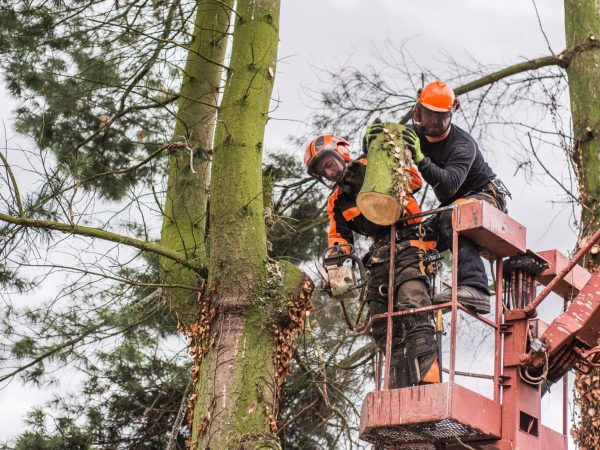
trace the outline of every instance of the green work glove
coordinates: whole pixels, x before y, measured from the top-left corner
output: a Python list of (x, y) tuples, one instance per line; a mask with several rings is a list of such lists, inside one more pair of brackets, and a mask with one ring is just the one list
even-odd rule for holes
[(420, 140), (415, 131), (411, 128), (406, 127), (402, 133), (402, 137), (405, 143), (407, 148), (411, 151), (414, 163), (418, 164), (424, 159), (424, 155), (422, 152), (420, 144)]
[(379, 134), (384, 131), (384, 125), (380, 119), (376, 118), (367, 128), (365, 135), (362, 142), (362, 150), (365, 155), (368, 153), (368, 149), (370, 144), (377, 136)]

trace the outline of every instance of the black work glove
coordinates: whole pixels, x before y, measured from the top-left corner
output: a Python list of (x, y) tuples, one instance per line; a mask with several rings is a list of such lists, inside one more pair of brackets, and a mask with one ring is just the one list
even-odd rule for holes
[(367, 127), (366, 132), (363, 138), (362, 145), (362, 150), (365, 155), (368, 153), (368, 149), (371, 142), (376, 138), (379, 133), (383, 132), (384, 128), (384, 124), (382, 122), (379, 118), (375, 118), (373, 122)]
[(412, 128), (406, 127), (402, 132), (402, 137), (405, 143), (407, 148), (411, 151), (413, 160), (415, 164), (419, 164), (424, 158), (420, 145), (420, 140), (417, 134)]

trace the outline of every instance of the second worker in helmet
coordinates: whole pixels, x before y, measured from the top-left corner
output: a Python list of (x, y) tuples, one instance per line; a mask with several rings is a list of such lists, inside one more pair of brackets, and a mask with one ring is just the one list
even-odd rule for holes
[[(367, 298), (372, 315), (387, 312), (390, 245), (390, 227), (377, 225), (366, 219), (357, 208), (356, 201), (364, 180), (367, 163), (366, 154), (356, 160), (351, 159), (348, 142), (338, 136), (327, 134), (313, 139), (307, 147), (304, 160), (308, 174), (326, 183), (333, 183), (333, 193), (328, 197), (327, 212), (330, 220), (328, 238), (329, 247), (339, 245), (348, 248), (347, 244), (354, 244), (354, 233), (372, 238), (373, 242), (365, 260), (368, 273)], [(406, 387), (422, 383), (439, 382), (440, 378), (434, 329), (430, 313), (419, 313), (395, 318), (393, 324), (390, 388)], [(395, 251), (394, 310), (404, 310), (431, 305), (428, 282), (428, 274), (422, 263), (427, 247), (435, 246), (435, 242), (424, 242), (416, 225), (399, 223)], [(385, 352), (386, 334), (386, 320), (373, 321), (371, 333), (379, 348)], [(409, 192), (413, 193), (421, 187), (422, 181), (414, 165), (410, 170)], [(404, 215), (414, 214), (420, 211), (416, 200), (410, 195)], [(420, 222), (417, 218), (412, 224)]]

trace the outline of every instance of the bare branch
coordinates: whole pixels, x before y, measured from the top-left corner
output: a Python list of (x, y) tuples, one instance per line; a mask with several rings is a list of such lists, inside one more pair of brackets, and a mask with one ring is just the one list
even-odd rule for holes
[(583, 208), (589, 209), (589, 207), (578, 199), (571, 191), (564, 186), (560, 180), (558, 180), (544, 164), (542, 160), (538, 157), (537, 153), (533, 144), (532, 138), (530, 133), (528, 131), (527, 135), (529, 139), (530, 147), (531, 151), (535, 158), (547, 175), (551, 177), (557, 184), (571, 199), (577, 203)]
[[(556, 66), (567, 69), (573, 57), (583, 52), (598, 49), (600, 45), (594, 36), (590, 36), (588, 40), (570, 49), (566, 49), (558, 55), (552, 55), (533, 59), (504, 68), (458, 87), (453, 90), (457, 96), (480, 88), (489, 84), (492, 84), (500, 80), (517, 74), (534, 70), (550, 66)], [(410, 118), (413, 111), (409, 111), (401, 118), (400, 123), (405, 124)]]
[(143, 251), (154, 253), (172, 260), (194, 271), (203, 277), (207, 275), (207, 271), (206, 267), (189, 260), (183, 255), (178, 252), (169, 249), (158, 244), (153, 243), (117, 234), (97, 228), (82, 226), (75, 224), (69, 224), (53, 221), (39, 220), (23, 217), (14, 217), (6, 214), (0, 213), (0, 221), (14, 224), (22, 227), (29, 228), (49, 230), (54, 230), (70, 234), (92, 237), (114, 242), (136, 248)]

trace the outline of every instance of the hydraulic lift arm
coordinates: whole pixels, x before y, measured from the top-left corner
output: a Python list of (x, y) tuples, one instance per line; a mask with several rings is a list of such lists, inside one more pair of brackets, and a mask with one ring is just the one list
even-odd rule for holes
[(600, 349), (598, 342), (600, 335), (600, 267), (591, 277), (587, 283), (565, 311), (550, 323), (546, 330), (540, 333), (531, 340), (528, 352), (521, 357), (522, 365), (534, 374), (546, 373), (546, 377), (549, 383), (555, 382), (573, 368), (587, 372), (593, 367), (599, 367)]

